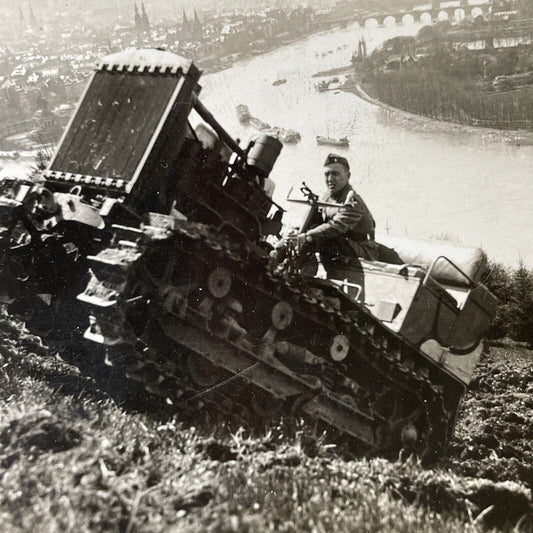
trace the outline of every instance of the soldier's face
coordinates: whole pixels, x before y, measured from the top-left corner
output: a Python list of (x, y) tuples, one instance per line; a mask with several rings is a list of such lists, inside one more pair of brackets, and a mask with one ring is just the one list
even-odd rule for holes
[(340, 163), (332, 163), (324, 167), (324, 172), (326, 185), (328, 189), (331, 193), (335, 193), (343, 189), (349, 181), (350, 173), (345, 166)]

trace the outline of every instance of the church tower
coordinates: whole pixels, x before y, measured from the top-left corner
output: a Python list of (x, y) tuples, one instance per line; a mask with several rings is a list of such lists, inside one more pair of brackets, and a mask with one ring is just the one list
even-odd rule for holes
[(182, 25), (181, 38), (184, 39), (190, 39), (192, 36), (192, 29), (186, 15), (185, 8), (183, 11), (183, 18)]
[(38, 27), (38, 23), (34, 13), (33, 10), (32, 5), (30, 0), (29, 4), (29, 8), (30, 24), (32, 28), (36, 28)]
[(203, 31), (202, 26), (197, 13), (196, 9), (194, 9), (194, 18), (193, 22), (192, 35), (195, 40), (197, 40), (201, 39), (203, 35)]
[(25, 29), (26, 27), (26, 21), (21, 6), (19, 6), (19, 26), (21, 29)]
[(134, 8), (135, 8), (134, 17), (135, 28), (138, 34), (142, 32), (142, 22), (141, 17), (139, 14), (136, 2), (135, 1)]
[(147, 14), (145, 10), (144, 2), (142, 2), (142, 17), (141, 15), (142, 21), (142, 25), (143, 31), (148, 32), (150, 31), (150, 23)]

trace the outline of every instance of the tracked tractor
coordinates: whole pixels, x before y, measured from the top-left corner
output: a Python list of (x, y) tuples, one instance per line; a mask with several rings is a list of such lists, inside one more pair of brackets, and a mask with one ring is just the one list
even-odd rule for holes
[(28, 328), (43, 336), (77, 335), (105, 348), (106, 360), (178, 408), (191, 412), (214, 409), (231, 419), (256, 424), (282, 414), (296, 415), (324, 427), (333, 438), (349, 442), (359, 453), (374, 453), (406, 447), (430, 455), (444, 446), (452, 433), (458, 408), (480, 355), (483, 335), (495, 310), (495, 298), (479, 281), (485, 258), (480, 250), (386, 236), (382, 240), (402, 257), (402, 265), (362, 260), (360, 268), (336, 280), (304, 275), (296, 269), (274, 270), (268, 266), (272, 238), (281, 232), (284, 210), (272, 200), (268, 177), (282, 147), (278, 139), (262, 134), (242, 148), (200, 102), (200, 72), (191, 61), (159, 50), (133, 50), (108, 56), (98, 64), (52, 159), (36, 181), (7, 181), (2, 185), (0, 203), (0, 299), (10, 312), (25, 319)]

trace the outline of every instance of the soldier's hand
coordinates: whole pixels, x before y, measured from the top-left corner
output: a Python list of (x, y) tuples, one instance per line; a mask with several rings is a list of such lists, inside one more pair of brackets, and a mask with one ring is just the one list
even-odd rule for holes
[(274, 248), (269, 255), (269, 267), (274, 270), (288, 257), (290, 248), (291, 246), (287, 237), (285, 237), (276, 243)]
[(308, 252), (312, 251), (312, 244), (313, 240), (311, 236), (310, 236), (305, 233), (302, 233), (297, 236), (296, 246), (298, 254), (308, 253)]
[(299, 255), (303, 252), (305, 247), (307, 243), (305, 233), (299, 234), (291, 234), (283, 238), (282, 241), (284, 245), (287, 249), (292, 251), (298, 255)]
[(307, 252), (310, 245), (310, 240), (307, 238), (305, 233), (295, 234), (297, 233), (292, 233), (285, 236), (276, 244), (274, 249), (270, 253), (269, 264), (271, 268), (275, 268), (292, 255), (296, 255), (297, 256)]
[(293, 233), (286, 235), (280, 240), (276, 246), (276, 248), (288, 248), (292, 247), (296, 245), (298, 235), (296, 233)]
[(298, 255), (304, 253), (305, 249), (309, 244), (306, 239), (306, 233), (302, 233), (297, 235), (296, 242), (296, 250)]

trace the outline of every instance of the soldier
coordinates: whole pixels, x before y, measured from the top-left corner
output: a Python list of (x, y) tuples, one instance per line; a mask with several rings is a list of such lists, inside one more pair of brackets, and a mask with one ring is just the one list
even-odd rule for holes
[(292, 240), (300, 254), (300, 269), (303, 273), (312, 275), (316, 268), (315, 252), (319, 252), (321, 261), (329, 277), (336, 277), (342, 271), (358, 265), (358, 258), (374, 260), (379, 259), (378, 247), (374, 240), (375, 222), (370, 211), (362, 199), (354, 190), (349, 182), (350, 176), (349, 164), (346, 158), (335, 154), (328, 154), (324, 164), (325, 181), (328, 191), (320, 200), (324, 202), (342, 204), (342, 207), (312, 207), (301, 227), (298, 235), (286, 238), (277, 249), (277, 259), (283, 258), (286, 252), (288, 242)]

